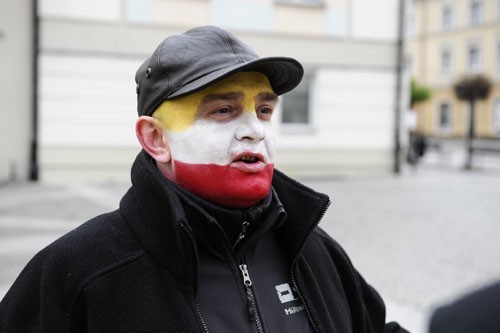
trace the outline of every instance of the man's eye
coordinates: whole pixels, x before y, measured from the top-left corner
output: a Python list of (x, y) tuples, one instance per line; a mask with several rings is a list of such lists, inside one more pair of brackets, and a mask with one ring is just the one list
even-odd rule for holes
[(228, 107), (223, 107), (225, 108), (220, 108), (214, 111), (214, 113), (225, 114), (232, 112), (230, 111), (232, 110)]
[(259, 111), (258, 113), (264, 117), (269, 118), (272, 116), (273, 112), (274, 111), (272, 107), (262, 107), (257, 111)]

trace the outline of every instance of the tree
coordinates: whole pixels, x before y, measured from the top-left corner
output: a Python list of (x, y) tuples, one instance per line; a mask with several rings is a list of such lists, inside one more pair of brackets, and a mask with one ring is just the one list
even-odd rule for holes
[(458, 99), (468, 102), (470, 106), (469, 121), (469, 125), (467, 145), (468, 156), (467, 157), (464, 168), (468, 170), (472, 169), (473, 146), (472, 142), (475, 135), (474, 133), (475, 105), (476, 100), (481, 100), (487, 98), (491, 89), (491, 81), (486, 76), (479, 74), (474, 75), (470, 75), (462, 78), (455, 84), (454, 89), (456, 95)]
[(414, 79), (411, 80), (410, 102), (410, 107), (412, 107), (417, 103), (423, 102), (429, 99), (431, 95), (429, 88), (428, 88), (424, 86), (418, 85)]
[[(409, 134), (409, 145), (407, 153), (407, 161), (413, 165), (417, 165), (419, 160), (424, 154), (427, 146), (427, 142), (425, 136), (414, 131), (415, 122), (410, 129)], [(424, 86), (418, 85), (414, 79), (412, 79), (410, 84), (410, 108), (413, 109), (414, 105), (418, 103), (423, 102), (429, 99), (431, 95), (430, 89)], [(416, 117), (415, 111), (416, 110), (410, 110), (412, 113), (412, 117)], [(415, 119), (412, 121), (416, 121), (416, 118)]]

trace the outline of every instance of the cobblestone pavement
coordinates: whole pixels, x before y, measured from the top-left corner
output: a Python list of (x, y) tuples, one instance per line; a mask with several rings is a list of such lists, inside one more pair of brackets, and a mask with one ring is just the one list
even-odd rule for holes
[[(387, 303), (389, 320), (396, 320), (415, 333), (426, 333), (428, 317), (434, 307), (472, 289), (500, 278), (500, 243), (497, 238), (500, 233), (500, 172), (481, 170), (466, 172), (453, 168), (425, 167), (415, 172), (408, 172), (396, 177), (304, 181), (310, 186), (331, 196), (332, 204), (320, 225), (342, 244), (361, 273), (381, 294)], [(58, 237), (93, 216), (116, 208), (128, 184), (88, 185), (61, 185), (13, 184), (0, 187), (0, 297), (2, 297), (28, 260), (39, 250)]]

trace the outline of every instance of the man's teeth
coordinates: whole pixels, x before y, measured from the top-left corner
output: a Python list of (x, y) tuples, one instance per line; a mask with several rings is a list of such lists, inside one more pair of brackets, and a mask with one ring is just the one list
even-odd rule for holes
[(244, 162), (252, 163), (258, 160), (257, 159), (257, 158), (253, 156), (244, 156), (239, 159)]

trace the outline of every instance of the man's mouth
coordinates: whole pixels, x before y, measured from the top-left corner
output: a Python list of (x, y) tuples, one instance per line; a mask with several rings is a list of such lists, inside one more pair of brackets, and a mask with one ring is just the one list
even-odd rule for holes
[(249, 155), (244, 155), (239, 158), (238, 161), (241, 161), (245, 163), (255, 163), (261, 160), (258, 157)]
[(266, 164), (262, 155), (258, 154), (245, 154), (245, 153), (236, 157), (231, 164), (231, 166), (236, 168), (244, 172), (260, 172), (265, 168)]

